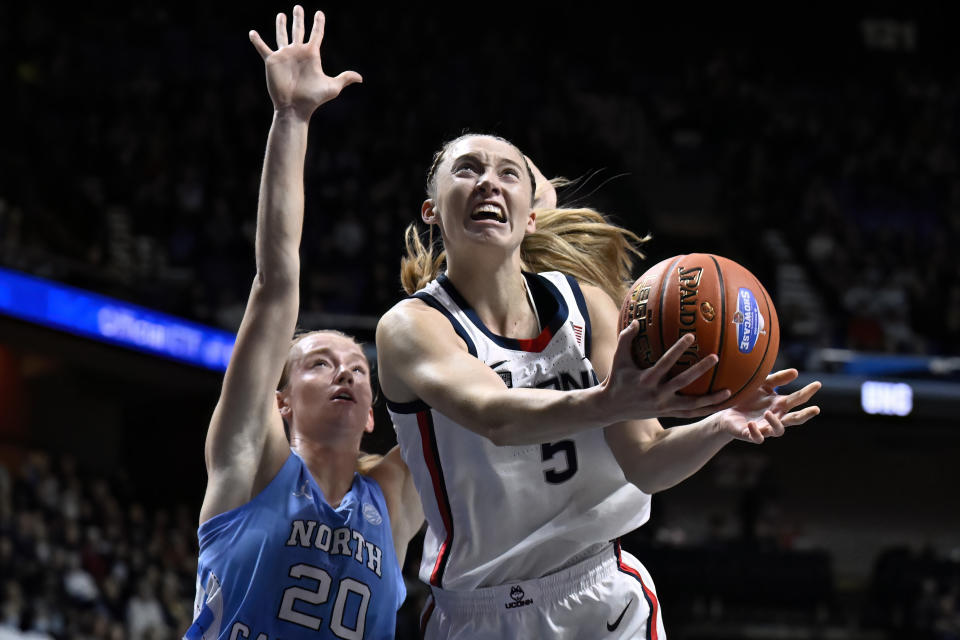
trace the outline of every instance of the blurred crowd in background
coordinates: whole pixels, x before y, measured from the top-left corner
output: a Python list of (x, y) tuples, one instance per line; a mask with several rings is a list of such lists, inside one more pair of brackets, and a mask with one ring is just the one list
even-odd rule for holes
[[(587, 56), (581, 43), (544, 50), (550, 36), (456, 25), (446, 13), (399, 11), (374, 21), (333, 11), (325, 50), (331, 72), (354, 67), (368, 78), (316, 116), (308, 163), (303, 310), (376, 317), (399, 297), (398, 266), (403, 228), (418, 217), (431, 151), (465, 127), (497, 131), (515, 140), (549, 175), (594, 176), (560, 198), (596, 206), (636, 232), (652, 232), (651, 261), (677, 253), (708, 250), (735, 258), (757, 271), (777, 300), (789, 353), (802, 360), (805, 347), (831, 346), (892, 353), (947, 354), (960, 347), (960, 268), (951, 253), (960, 236), (960, 173), (958, 169), (960, 90), (955, 67), (934, 61), (910, 39), (872, 48), (867, 21), (847, 20), (842, 39), (817, 48), (791, 31), (780, 48), (768, 51), (735, 33), (675, 32), (602, 30), (604, 16), (584, 17), (584, 30), (596, 26)], [(229, 329), (236, 329), (253, 272), (252, 249), (259, 170), (270, 112), (258, 58), (244, 37), (252, 25), (272, 39), (270, 15), (224, 14), (202, 7), (188, 17), (156, 5), (129, 9), (120, 17), (85, 10), (67, 30), (40, 9), (10, 8), (8, 79), (9, 130), (0, 169), (0, 264), (82, 286)], [(660, 224), (683, 206), (694, 223), (678, 227)], [(418, 35), (399, 51), (402, 32)]]
[[(16, 473), (0, 464), (0, 640), (171, 640), (181, 637), (192, 619), (197, 557), (196, 508), (146, 490), (122, 467), (107, 475), (81, 471), (71, 457), (34, 451)], [(852, 601), (838, 589), (827, 552), (805, 548), (763, 524), (761, 515), (758, 528), (749, 525), (750, 518), (726, 533), (718, 527), (699, 540), (658, 529), (654, 521), (623, 540), (624, 547), (639, 555), (655, 574), (666, 623), (679, 638), (743, 638), (744, 628), (768, 628), (771, 639), (789, 631), (814, 634), (803, 637), (950, 639), (960, 634), (960, 562), (929, 549), (889, 548), (876, 559), (867, 587)], [(398, 617), (398, 639), (419, 638), (417, 620), (427, 590), (417, 579), (419, 540), (410, 549), (405, 569), (409, 595)]]
[[(560, 193), (561, 203), (593, 205), (639, 233), (653, 232), (648, 265), (679, 252), (711, 251), (738, 260), (761, 276), (781, 312), (785, 363), (804, 367), (813, 348), (832, 347), (900, 354), (955, 354), (960, 346), (960, 265), (953, 254), (960, 238), (960, 79), (949, 48), (942, 54), (935, 10), (924, 18), (871, 21), (871, 14), (846, 13), (819, 34), (810, 15), (795, 29), (771, 24), (758, 36), (737, 20), (694, 28), (648, 16), (636, 31), (611, 27), (625, 16), (571, 13), (563, 2), (548, 13), (514, 7), (521, 28), (497, 31), (481, 13), (462, 23), (440, 9), (387, 10), (373, 17), (330, 7), (324, 53), (328, 72), (356, 68), (366, 80), (320, 110), (310, 133), (301, 299), (305, 314), (343, 314), (339, 328), (359, 332), (401, 296), (398, 274), (403, 228), (418, 217), (431, 152), (465, 128), (501, 133), (516, 142), (548, 174), (581, 179)], [(95, 6), (60, 15), (42, 2), (0, 6), (0, 33), (6, 128), (0, 162), (0, 264), (231, 330), (237, 328), (254, 271), (253, 244), (260, 165), (271, 114), (259, 59), (245, 38), (251, 27), (273, 42), (271, 10), (200, 5), (183, 14), (156, 4), (126, 7), (120, 15)], [(0, 467), (0, 638), (176, 638), (189, 625), (196, 569), (196, 509), (137, 489), (121, 468), (111, 477), (84, 474), (67, 458), (37, 452), (18, 470)], [(770, 576), (785, 576), (784, 582), (742, 598), (705, 578), (704, 558), (727, 558), (714, 576), (729, 575), (754, 534), (743, 530), (728, 540), (669, 540), (651, 528), (631, 542), (667, 592), (666, 621), (720, 628), (723, 620), (796, 617), (912, 638), (960, 638), (960, 563), (929, 550), (891, 549), (877, 560), (865, 600), (850, 607), (836, 601), (827, 557), (791, 554), (789, 538), (770, 537), (764, 546)], [(410, 570), (412, 594), (400, 623), (415, 621), (416, 579)], [(702, 591), (688, 594), (671, 576), (694, 576)]]
[(193, 618), (192, 603), (197, 554), (196, 515), (184, 505), (164, 505), (160, 496), (144, 495), (121, 469), (114, 477), (91, 476), (80, 472), (70, 457), (53, 457), (36, 451), (15, 475), (0, 465), (0, 638), (108, 638), (112, 640), (180, 637)]

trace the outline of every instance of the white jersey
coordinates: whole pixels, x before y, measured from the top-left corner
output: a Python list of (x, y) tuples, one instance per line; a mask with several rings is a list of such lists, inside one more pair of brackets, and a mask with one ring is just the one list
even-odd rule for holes
[[(399, 404), (387, 401), (403, 457), (412, 473), (423, 504), (428, 525), (420, 572), (421, 579), (437, 588), (464, 590), (541, 577), (578, 562), (606, 543), (642, 525), (649, 518), (650, 496), (626, 481), (599, 428), (554, 442), (527, 446), (497, 446), (420, 401)], [(496, 371), (508, 387), (568, 389), (594, 386), (598, 381), (590, 360), (590, 320), (580, 287), (573, 278), (557, 272), (524, 275), (542, 326), (539, 337), (522, 341), (494, 335), (485, 325), (444, 274), (413, 295), (444, 314), (471, 353)]]

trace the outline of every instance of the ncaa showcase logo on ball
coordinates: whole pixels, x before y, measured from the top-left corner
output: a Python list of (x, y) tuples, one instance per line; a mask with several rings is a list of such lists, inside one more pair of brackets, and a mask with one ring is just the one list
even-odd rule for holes
[(758, 339), (764, 328), (764, 320), (760, 313), (759, 306), (754, 295), (749, 289), (740, 287), (738, 291), (737, 302), (737, 310), (733, 317), (733, 322), (737, 325), (738, 349), (741, 353), (750, 353), (754, 348)]

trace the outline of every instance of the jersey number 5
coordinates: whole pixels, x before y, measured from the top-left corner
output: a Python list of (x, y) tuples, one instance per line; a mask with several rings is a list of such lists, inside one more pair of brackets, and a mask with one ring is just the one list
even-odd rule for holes
[(570, 479), (578, 471), (578, 465), (575, 444), (572, 440), (564, 440), (552, 443), (541, 444), (542, 459), (545, 463), (555, 457), (558, 453), (562, 453), (565, 459), (565, 468), (556, 467), (544, 470), (545, 482), (552, 484), (560, 484)]
[[(282, 603), (278, 614), (278, 618), (318, 631), (323, 619), (294, 609), (294, 603), (301, 601), (310, 605), (321, 605), (328, 601), (331, 584), (331, 577), (324, 569), (306, 564), (297, 564), (290, 567), (289, 576), (295, 578), (308, 578), (317, 581), (317, 587), (312, 590), (293, 585), (284, 590)], [(364, 634), (365, 618), (371, 592), (368, 586), (352, 578), (343, 578), (339, 583), (330, 621), (330, 628), (336, 637), (348, 640), (361, 640)], [(343, 620), (345, 605), (350, 593), (360, 597), (355, 626), (351, 628), (346, 626)]]

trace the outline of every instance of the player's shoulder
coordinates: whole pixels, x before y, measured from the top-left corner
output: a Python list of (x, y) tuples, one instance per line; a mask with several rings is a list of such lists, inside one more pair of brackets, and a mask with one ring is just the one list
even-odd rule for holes
[(423, 311), (432, 309), (428, 304), (418, 297), (411, 296), (400, 300), (384, 313), (380, 320), (380, 324), (385, 320), (397, 321), (406, 320), (418, 317)]
[(369, 467), (363, 475), (366, 482), (376, 485), (386, 498), (391, 493), (395, 485), (399, 485), (404, 479), (404, 474), (407, 470), (401, 457), (399, 447), (395, 445), (387, 454), (379, 456), (376, 462)]
[(580, 287), (594, 333), (598, 331), (604, 332), (606, 328), (615, 329), (617, 324), (620, 311), (619, 304), (613, 300), (603, 288), (592, 284), (581, 282)]
[(576, 281), (588, 306), (592, 307), (617, 307), (617, 304), (603, 288), (595, 285), (580, 281)]
[(403, 344), (408, 340), (415, 342), (424, 339), (429, 339), (431, 335), (436, 335), (438, 328), (443, 326), (443, 317), (440, 312), (420, 299), (411, 297), (400, 301), (383, 314), (377, 324), (376, 337), (378, 346), (383, 342), (389, 344)]
[(364, 472), (358, 472), (356, 475), (356, 484), (351, 490), (356, 492), (359, 496), (370, 496), (370, 498), (378, 502), (385, 499), (388, 487), (383, 486), (390, 483), (390, 479), (382, 462), (383, 456), (379, 456), (380, 460), (370, 469)]

